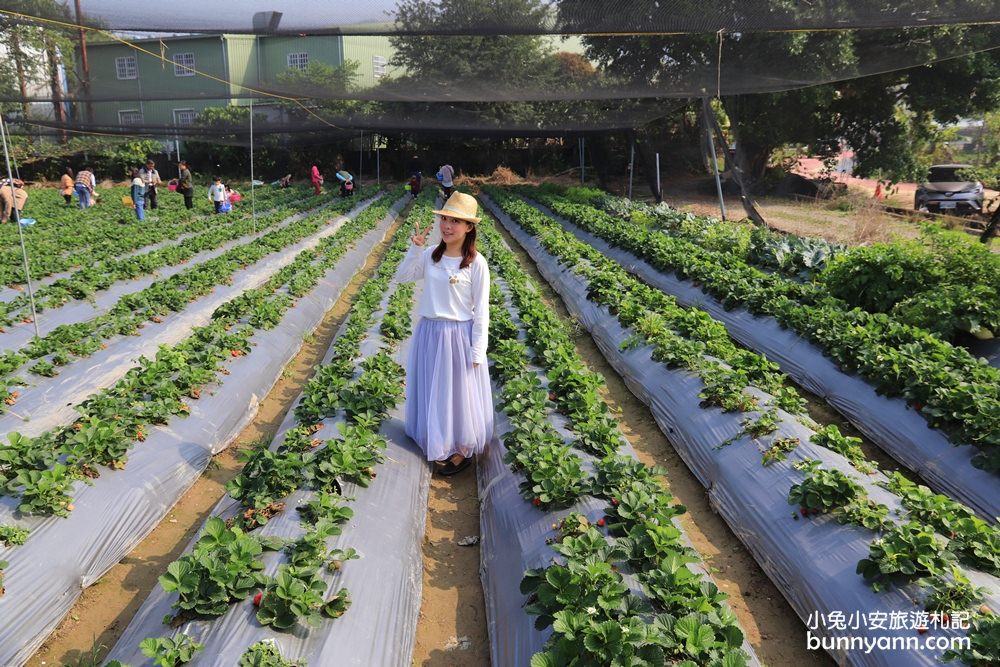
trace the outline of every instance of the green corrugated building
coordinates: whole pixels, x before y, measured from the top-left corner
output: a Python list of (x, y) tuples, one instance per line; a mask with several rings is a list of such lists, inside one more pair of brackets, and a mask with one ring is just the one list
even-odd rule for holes
[[(243, 87), (265, 87), (287, 69), (303, 69), (312, 61), (340, 67), (347, 60), (358, 61), (359, 87), (370, 87), (389, 74), (388, 62), (394, 54), (387, 38), (340, 36), (272, 36), (223, 34), (219, 35), (192, 35), (128, 41), (139, 48), (116, 42), (88, 45), (88, 54), (94, 117), (93, 121), (106, 124), (186, 125), (191, 123), (199, 111), (207, 107), (247, 103), (236, 96), (249, 94)], [(113, 102), (99, 101), (110, 98), (117, 99)], [(190, 67), (205, 75), (195, 74)]]

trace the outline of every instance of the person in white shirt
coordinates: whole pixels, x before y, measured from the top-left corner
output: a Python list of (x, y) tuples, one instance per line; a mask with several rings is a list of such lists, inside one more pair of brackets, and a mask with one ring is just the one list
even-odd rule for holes
[(446, 163), (438, 169), (441, 176), (441, 181), (445, 196), (446, 197), (450, 197), (453, 191), (454, 186), (453, 184), (454, 170), (452, 166)]
[(227, 200), (225, 188), (219, 176), (213, 178), (213, 184), (209, 186), (208, 193), (209, 200), (213, 202), (216, 214), (223, 212), (223, 203)]
[(442, 475), (451, 475), (463, 471), (493, 437), (494, 411), (486, 358), (489, 317), (489, 270), (485, 258), (476, 251), (476, 230), (478, 205), (474, 197), (456, 191), (436, 213), (440, 218), (441, 242), (435, 247), (422, 250), (431, 229), (422, 230), (416, 225), (411, 248), (398, 273), (400, 282), (425, 281), (418, 307), (419, 317), (407, 367), (405, 419), (405, 431), (421, 448), (429, 460), (439, 462)]
[(147, 160), (144, 167), (139, 170), (139, 175), (145, 188), (145, 205), (147, 210), (153, 210), (157, 209), (157, 188), (162, 182), (157, 171), (153, 160)]

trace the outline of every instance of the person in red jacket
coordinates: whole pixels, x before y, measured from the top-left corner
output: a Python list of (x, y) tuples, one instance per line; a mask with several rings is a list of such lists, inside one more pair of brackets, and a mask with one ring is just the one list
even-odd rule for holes
[(315, 189), (315, 195), (320, 195), (322, 191), (321, 187), (324, 181), (322, 174), (320, 172), (318, 165), (314, 163), (311, 169), (311, 181)]

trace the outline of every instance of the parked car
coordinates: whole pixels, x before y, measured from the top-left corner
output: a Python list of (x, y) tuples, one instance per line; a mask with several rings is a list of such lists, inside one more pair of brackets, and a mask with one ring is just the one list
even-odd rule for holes
[(959, 214), (982, 213), (984, 187), (982, 182), (960, 178), (958, 172), (964, 169), (970, 169), (973, 165), (963, 164), (943, 164), (930, 167), (927, 180), (918, 185), (915, 195), (915, 209), (920, 210), (924, 209), (934, 212), (947, 212)]

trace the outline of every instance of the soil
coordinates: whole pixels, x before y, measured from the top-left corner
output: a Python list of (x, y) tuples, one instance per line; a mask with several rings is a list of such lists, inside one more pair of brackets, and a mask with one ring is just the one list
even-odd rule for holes
[(150, 534), (131, 552), (99, 580), (85, 590), (59, 626), (26, 664), (30, 667), (70, 664), (75, 665), (99, 665), (117, 641), (168, 565), (179, 557), (225, 492), (225, 484), (236, 476), (243, 466), (237, 453), (273, 439), (286, 414), (328, 349), (338, 328), (348, 315), (353, 295), (376, 271), (390, 240), (406, 215), (401, 215), (391, 227), (384, 240), (375, 246), (363, 269), (355, 275), (334, 306), (328, 311), (319, 325), (305, 340), (297, 356), (287, 365), (278, 381), (260, 405), (256, 417), (225, 450), (214, 456), (208, 468)]
[[(720, 589), (730, 596), (728, 602), (755, 651), (766, 665), (808, 665), (812, 667), (832, 667), (836, 664), (825, 652), (806, 649), (806, 628), (782, 595), (720, 516), (710, 507), (706, 491), (680, 458), (643, 403), (634, 396), (604, 357), (588, 333), (578, 325), (573, 327), (573, 337), (577, 352), (588, 366), (605, 377), (606, 387), (601, 394), (618, 417), (620, 429), (644, 464), (663, 466), (668, 471), (664, 484), (677, 501), (687, 507), (687, 512), (680, 516), (680, 521), (694, 547), (701, 555)], [(529, 275), (542, 286), (542, 299), (563, 318), (572, 319), (559, 296), (548, 285), (537, 271), (533, 262), (498, 223), (497, 226)]]
[(480, 536), (479, 506), (475, 470), (471, 467), (452, 477), (432, 476), (429, 496), (427, 522), (423, 548), (423, 592), (412, 665), (423, 667), (490, 667), (490, 655), (483, 594), (479, 573), (480, 548), (478, 544), (471, 546), (459, 546), (458, 541), (470, 536)]

